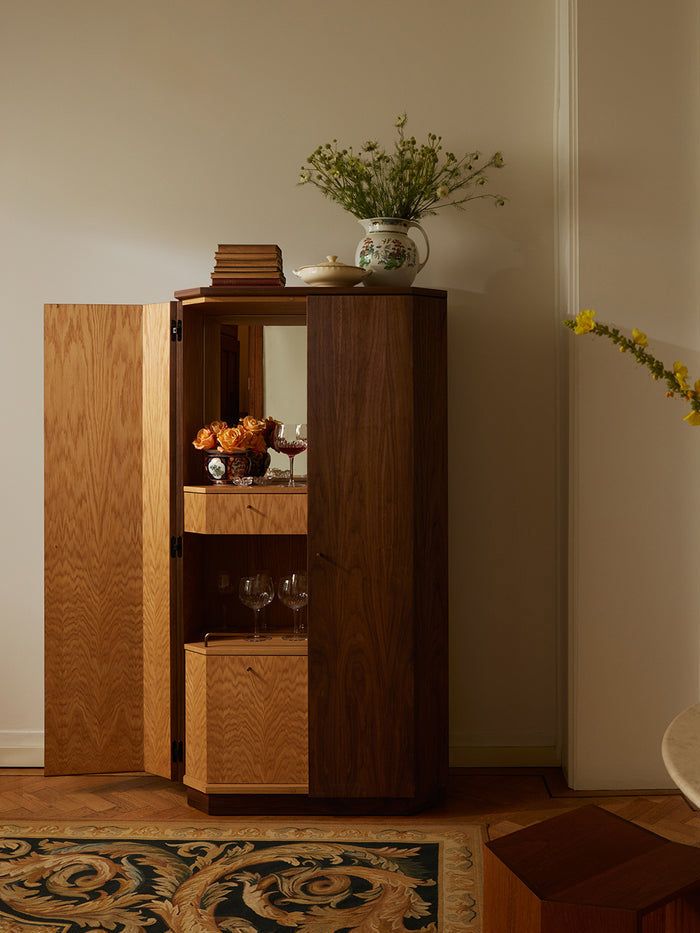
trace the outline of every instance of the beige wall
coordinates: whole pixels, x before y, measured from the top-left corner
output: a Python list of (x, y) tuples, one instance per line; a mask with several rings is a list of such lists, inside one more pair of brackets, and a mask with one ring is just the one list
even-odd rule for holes
[(445, 0), (439, 4), (358, 2), (341, 12), (333, 3), (224, 0), (126, 0), (113, 5), (86, 0), (27, 0), (4, 6), (0, 61), (2, 76), (2, 329), (0, 391), (5, 454), (0, 464), (3, 528), (0, 558), (0, 729), (20, 732), (4, 744), (18, 744), (42, 728), (41, 314), (44, 301), (146, 301), (167, 298), (174, 289), (206, 283), (216, 243), (278, 241), (288, 270), (334, 253), (349, 261), (361, 230), (354, 220), (313, 190), (294, 187), (299, 165), (314, 146), (332, 136), (357, 143), (375, 135), (386, 140), (396, 113), (407, 107), (412, 133), (441, 132), (452, 149), (503, 149), (509, 166), (498, 177), (498, 188), (512, 200), (499, 212), (487, 203), (427, 220), (434, 253), (418, 284), (450, 288), (450, 424), (436, 426), (434, 444), (449, 441), (451, 470), (452, 738), (457, 760), (474, 759), (470, 746), (554, 747), (556, 740), (556, 463), (554, 359), (558, 327), (554, 301), (553, 123), (555, 10), (553, 0)]
[[(659, 753), (664, 728), (679, 710), (698, 700), (698, 623), (700, 619), (700, 577), (697, 572), (700, 549), (700, 432), (681, 422), (688, 406), (664, 398), (663, 388), (610, 347), (587, 337), (572, 341), (572, 522), (571, 651), (569, 777), (575, 788), (671, 786)], [(700, 377), (699, 284), (700, 215), (698, 210), (700, 104), (698, 7), (695, 0), (661, 4), (647, 0), (589, 0), (579, 5), (578, 38), (580, 306), (597, 308), (600, 318), (647, 331), (654, 349), (665, 361), (685, 360), (695, 378)]]

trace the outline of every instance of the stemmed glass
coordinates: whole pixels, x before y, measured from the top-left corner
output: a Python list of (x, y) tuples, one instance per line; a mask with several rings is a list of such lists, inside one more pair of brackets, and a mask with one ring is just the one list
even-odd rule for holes
[(255, 612), (254, 633), (245, 640), (255, 641), (268, 640), (271, 636), (262, 632), (260, 624), (260, 612), (263, 608), (271, 603), (274, 597), (274, 587), (269, 573), (260, 573), (255, 575), (241, 578), (239, 585), (239, 598), (243, 604)]
[(294, 457), (307, 449), (307, 424), (277, 423), (273, 437), (273, 446), (275, 450), (288, 456), (290, 463), (290, 477), (287, 486), (295, 487), (294, 474)]
[(285, 639), (298, 641), (307, 639), (306, 621), (300, 617), (300, 612), (308, 602), (308, 580), (306, 573), (290, 573), (279, 580), (278, 595), (281, 602), (294, 612), (294, 624), (293, 633), (282, 637)]

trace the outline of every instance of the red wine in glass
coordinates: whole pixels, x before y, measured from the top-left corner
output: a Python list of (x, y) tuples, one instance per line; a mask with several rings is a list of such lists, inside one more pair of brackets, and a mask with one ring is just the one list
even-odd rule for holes
[(290, 477), (287, 486), (295, 487), (294, 474), (294, 457), (308, 449), (307, 424), (277, 423), (273, 439), (273, 446), (275, 450), (289, 457), (290, 465)]

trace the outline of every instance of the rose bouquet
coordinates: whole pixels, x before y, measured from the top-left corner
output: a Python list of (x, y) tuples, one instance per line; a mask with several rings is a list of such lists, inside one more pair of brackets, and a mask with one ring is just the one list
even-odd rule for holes
[(196, 438), (192, 443), (195, 448), (201, 450), (216, 450), (230, 453), (236, 451), (252, 450), (259, 453), (266, 453), (272, 442), (272, 438), (276, 421), (269, 417), (264, 420), (259, 420), (251, 416), (240, 419), (238, 426), (229, 427), (225, 421), (214, 421), (198, 431)]
[(269, 417), (261, 421), (249, 415), (240, 420), (238, 425), (230, 426), (225, 421), (214, 421), (199, 430), (193, 442), (193, 446), (207, 455), (206, 470), (208, 477), (215, 483), (226, 483), (245, 476), (262, 476), (269, 465), (270, 460), (268, 450), (271, 446), (277, 420)]

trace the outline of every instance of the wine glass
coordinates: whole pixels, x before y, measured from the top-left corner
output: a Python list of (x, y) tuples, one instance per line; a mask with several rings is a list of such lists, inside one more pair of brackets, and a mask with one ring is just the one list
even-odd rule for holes
[(293, 462), (296, 455), (303, 452), (307, 449), (307, 424), (277, 423), (275, 427), (273, 438), (273, 446), (275, 450), (288, 456), (290, 463), (290, 477), (287, 486), (295, 487)]
[(298, 641), (307, 639), (306, 621), (300, 618), (300, 612), (308, 602), (308, 579), (306, 573), (290, 573), (279, 580), (278, 595), (281, 602), (294, 612), (294, 624), (293, 633), (282, 637), (285, 639)]
[(266, 573), (260, 573), (252, 576), (242, 577), (239, 584), (239, 598), (243, 604), (254, 611), (255, 615), (254, 633), (245, 640), (256, 641), (266, 640), (271, 637), (261, 631), (260, 622), (260, 612), (263, 608), (271, 603), (274, 597), (274, 587), (270, 575)]

